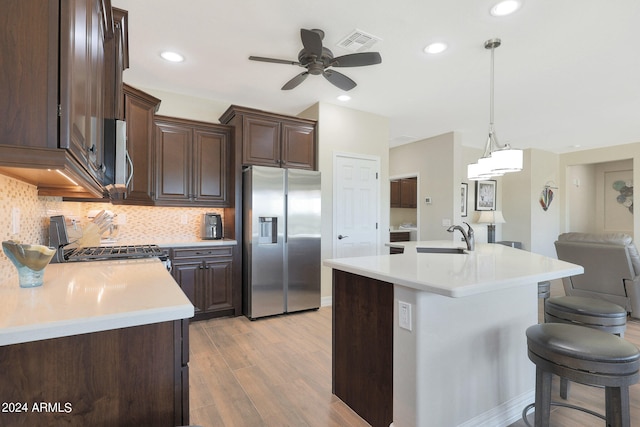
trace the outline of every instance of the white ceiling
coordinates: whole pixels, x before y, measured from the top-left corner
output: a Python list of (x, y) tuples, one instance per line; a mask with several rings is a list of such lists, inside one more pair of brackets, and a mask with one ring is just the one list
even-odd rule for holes
[[(484, 48), (484, 41), (496, 37), (503, 39), (495, 54), (495, 127), (500, 141), (518, 148), (538, 148), (558, 153), (601, 146), (640, 142), (640, 0), (523, 0), (523, 7), (510, 17), (496, 18), (487, 13), (495, 0), (407, 0), (388, 2), (365, 0), (185, 0), (111, 0), (114, 6), (129, 11), (130, 69), (125, 72), (125, 81), (135, 86), (183, 94), (293, 115), (320, 101), (377, 114), (390, 118), (390, 144), (425, 138), (452, 131), (460, 132), (463, 145), (483, 149), (488, 129), (490, 51)], [(338, 69), (358, 83), (347, 104), (336, 100), (341, 91), (320, 76), (311, 76), (293, 91), (280, 91), (283, 84), (303, 70), (296, 66), (248, 61), (250, 55), (296, 60), (301, 47), (300, 28), (325, 30), (324, 44), (337, 56), (350, 53), (335, 44), (356, 28), (383, 39), (371, 49), (381, 53), (382, 65)], [(440, 55), (427, 56), (422, 49), (432, 41), (445, 41), (450, 48)], [(167, 49), (181, 52), (187, 60), (179, 64), (166, 63), (158, 54)]]

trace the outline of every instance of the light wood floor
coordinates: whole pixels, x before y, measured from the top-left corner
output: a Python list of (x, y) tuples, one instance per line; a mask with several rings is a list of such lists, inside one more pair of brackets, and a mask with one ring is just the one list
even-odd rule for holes
[[(196, 322), (190, 326), (190, 411), (191, 423), (205, 427), (238, 426), (256, 427), (263, 426), (318, 426), (355, 427), (369, 425), (331, 393), (331, 306), (320, 310), (250, 321), (243, 316)], [(552, 426), (564, 427), (604, 426), (604, 421), (578, 411), (561, 408), (552, 408)], [(569, 403), (583, 406), (604, 413), (604, 389), (572, 384)], [(640, 426), (640, 383), (630, 388), (631, 426)], [(640, 321), (629, 320), (625, 338), (640, 347)], [(558, 381), (554, 381), (554, 400), (558, 400)], [(509, 427), (525, 427), (524, 423), (520, 420)]]

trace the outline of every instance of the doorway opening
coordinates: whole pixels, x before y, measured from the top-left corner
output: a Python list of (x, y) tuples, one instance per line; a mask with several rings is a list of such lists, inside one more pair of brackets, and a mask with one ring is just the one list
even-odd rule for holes
[(414, 173), (400, 176), (395, 176), (390, 178), (390, 236), (390, 241), (417, 241), (419, 236), (418, 227), (419, 210), (418, 195), (418, 174)]

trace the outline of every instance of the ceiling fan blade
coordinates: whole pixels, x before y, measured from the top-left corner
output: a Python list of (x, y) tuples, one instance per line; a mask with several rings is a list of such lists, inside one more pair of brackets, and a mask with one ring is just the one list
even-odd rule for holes
[(314, 55), (318, 58), (322, 57), (323, 48), (322, 43), (322, 39), (321, 35), (317, 32), (305, 29), (301, 29), (301, 37), (304, 48), (309, 54)]
[(378, 52), (364, 52), (362, 53), (358, 53), (341, 56), (334, 58), (331, 63), (331, 66), (338, 67), (350, 67), (365, 66), (379, 64), (382, 62), (382, 58)]
[(265, 62), (274, 63), (293, 65), (300, 65), (300, 63), (296, 61), (285, 60), (270, 58), (254, 56), (249, 56), (249, 60)]
[(334, 70), (325, 70), (322, 75), (330, 82), (337, 87), (345, 91), (348, 91), (354, 88), (357, 84), (351, 79), (345, 75), (338, 72)]
[(281, 89), (282, 90), (290, 90), (296, 87), (300, 84), (308, 77), (309, 73), (310, 72), (306, 71), (299, 74), (287, 82)]

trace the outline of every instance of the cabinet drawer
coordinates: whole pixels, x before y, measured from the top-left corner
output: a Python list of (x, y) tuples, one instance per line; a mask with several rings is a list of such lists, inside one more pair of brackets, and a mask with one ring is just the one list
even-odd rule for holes
[(178, 259), (200, 257), (231, 257), (232, 255), (233, 248), (229, 246), (215, 247), (208, 246), (210, 247), (196, 247), (176, 248), (172, 249), (172, 259)]
[(394, 232), (390, 233), (390, 242), (409, 241), (410, 241), (410, 232)]

